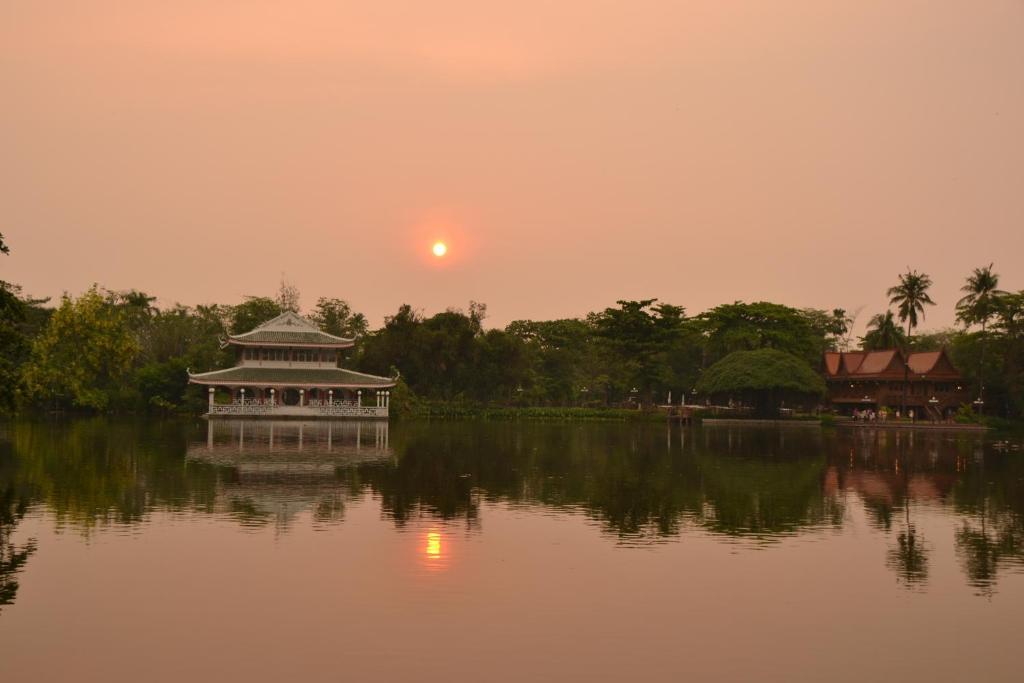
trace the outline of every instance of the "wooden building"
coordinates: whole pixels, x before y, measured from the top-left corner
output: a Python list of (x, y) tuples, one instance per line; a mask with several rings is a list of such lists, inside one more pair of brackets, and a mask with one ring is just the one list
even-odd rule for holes
[(824, 358), (824, 368), (829, 402), (840, 414), (851, 414), (856, 410), (886, 408), (892, 413), (904, 406), (920, 418), (939, 420), (949, 418), (962, 404), (970, 403), (970, 395), (966, 384), (945, 350), (904, 354), (896, 349), (872, 351), (827, 352)]

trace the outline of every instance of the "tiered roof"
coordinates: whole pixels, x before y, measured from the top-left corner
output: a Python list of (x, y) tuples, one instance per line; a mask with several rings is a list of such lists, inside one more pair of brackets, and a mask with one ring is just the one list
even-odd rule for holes
[(922, 352), (912, 352), (905, 356), (899, 349), (872, 351), (826, 352), (824, 360), (826, 379), (903, 379), (907, 367), (911, 376), (927, 376), (933, 379), (943, 379), (956, 380), (962, 376), (949, 358), (945, 350)]
[(260, 325), (248, 332), (228, 337), (226, 344), (269, 347), (276, 346), (330, 348), (347, 348), (354, 345), (354, 340), (329, 334), (320, 330), (313, 322), (291, 311), (287, 311), (275, 318)]
[[(286, 366), (243, 363), (231, 368), (189, 375), (189, 381), (196, 384), (247, 387), (289, 386), (314, 388), (383, 389), (395, 386), (395, 380), (331, 366), (320, 367), (300, 361)], [(229, 336), (223, 345), (332, 349), (353, 347), (354, 340), (325, 333), (309, 320), (293, 312), (286, 312), (246, 333)]]
[(395, 386), (395, 381), (391, 379), (357, 372), (340, 368), (312, 368), (294, 367), (284, 368), (247, 366), (243, 365), (222, 370), (190, 375), (190, 381), (197, 384), (210, 385), (250, 386), (260, 387), (274, 385), (291, 385), (299, 387), (356, 388), (389, 388)]

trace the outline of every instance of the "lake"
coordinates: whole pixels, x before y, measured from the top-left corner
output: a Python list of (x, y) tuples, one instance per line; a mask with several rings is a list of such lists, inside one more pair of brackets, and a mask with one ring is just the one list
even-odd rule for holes
[(0, 422), (0, 680), (13, 681), (398, 681), (826, 680), (1019, 681), (1019, 637), (1024, 630), (1024, 453), (989, 436), (929, 432), (668, 426), (661, 424), (504, 422), (405, 423), (125, 422)]

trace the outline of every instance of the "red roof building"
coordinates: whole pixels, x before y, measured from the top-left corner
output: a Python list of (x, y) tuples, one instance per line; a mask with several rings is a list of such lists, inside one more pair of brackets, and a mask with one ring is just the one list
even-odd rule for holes
[(950, 416), (963, 404), (970, 402), (966, 384), (945, 350), (904, 354), (896, 349), (873, 351), (825, 352), (824, 368), (829, 400), (834, 408), (840, 412), (849, 414), (858, 409), (880, 409), (884, 407), (894, 411), (904, 406), (923, 418), (941, 419)]

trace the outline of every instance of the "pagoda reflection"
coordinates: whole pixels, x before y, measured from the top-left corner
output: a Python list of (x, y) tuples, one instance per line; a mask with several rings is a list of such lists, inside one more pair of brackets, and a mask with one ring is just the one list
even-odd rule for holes
[(214, 507), (216, 511), (229, 514), (248, 526), (261, 526), (271, 523), (284, 529), (300, 514), (310, 510), (316, 522), (338, 522), (344, 517), (345, 501), (361, 497), (364, 491), (344, 473), (359, 466), (383, 464), (393, 459), (389, 441), (389, 424), (382, 421), (312, 421), (212, 420), (207, 423), (205, 440), (189, 443), (186, 459), (195, 464), (212, 465), (222, 470)]

